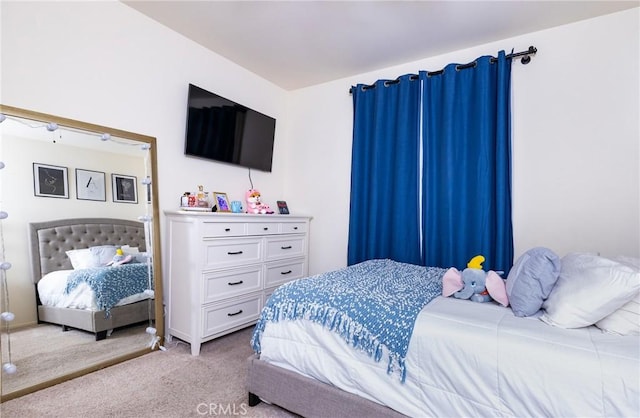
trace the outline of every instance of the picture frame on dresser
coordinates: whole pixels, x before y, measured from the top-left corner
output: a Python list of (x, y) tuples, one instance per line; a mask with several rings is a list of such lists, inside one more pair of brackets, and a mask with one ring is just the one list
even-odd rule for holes
[(217, 206), (217, 212), (231, 212), (229, 200), (226, 193), (220, 192), (214, 192), (214, 197), (215, 203)]
[(287, 201), (278, 200), (277, 203), (278, 210), (279, 214), (286, 215), (290, 214), (288, 206), (286, 202)]

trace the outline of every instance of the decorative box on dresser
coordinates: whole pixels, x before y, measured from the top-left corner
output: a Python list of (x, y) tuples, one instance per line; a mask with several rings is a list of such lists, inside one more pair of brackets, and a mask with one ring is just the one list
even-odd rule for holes
[(302, 216), (269, 214), (265, 215), (177, 211), (165, 211), (167, 226), (168, 255), (165, 268), (168, 273), (167, 312), (167, 335), (169, 339), (176, 337), (191, 344), (191, 355), (198, 355), (202, 343), (243, 328), (256, 322), (267, 298), (279, 285), (308, 275), (308, 250), (310, 217)]

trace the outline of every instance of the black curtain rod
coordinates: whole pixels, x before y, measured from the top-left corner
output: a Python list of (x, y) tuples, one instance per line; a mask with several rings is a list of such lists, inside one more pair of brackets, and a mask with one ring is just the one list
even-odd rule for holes
[[(534, 46), (530, 46), (527, 51), (523, 51), (514, 53), (507, 54), (505, 59), (514, 59), (522, 56), (521, 63), (524, 65), (528, 64), (531, 60), (531, 56), (536, 54), (537, 50)], [(476, 62), (474, 61), (467, 64), (460, 64), (456, 66), (456, 69), (459, 70), (468, 68), (472, 68), (476, 66)], [(444, 68), (440, 70), (427, 72), (427, 76), (433, 76), (441, 74), (444, 72)], [(386, 81), (384, 85), (390, 85), (395, 84), (400, 82), (399, 78), (393, 80)], [(363, 89), (367, 89), (374, 88), (376, 84), (372, 84), (363, 86)], [(416, 80), (418, 77), (418, 75), (411, 75), (409, 80)], [(495, 58), (491, 58), (492, 63), (498, 60)], [(352, 94), (352, 88), (349, 89), (349, 94)]]

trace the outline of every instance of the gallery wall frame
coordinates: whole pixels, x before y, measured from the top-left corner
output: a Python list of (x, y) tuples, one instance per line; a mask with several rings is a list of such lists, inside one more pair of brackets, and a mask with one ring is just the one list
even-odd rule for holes
[(66, 167), (52, 165), (33, 162), (34, 188), (34, 194), (39, 197), (62, 198), (69, 199), (68, 178), (68, 168)]
[(137, 178), (133, 176), (118, 174), (112, 174), (112, 186), (113, 202), (124, 203), (138, 203), (137, 196)]
[(76, 199), (81, 200), (106, 201), (106, 176), (104, 172), (76, 168)]

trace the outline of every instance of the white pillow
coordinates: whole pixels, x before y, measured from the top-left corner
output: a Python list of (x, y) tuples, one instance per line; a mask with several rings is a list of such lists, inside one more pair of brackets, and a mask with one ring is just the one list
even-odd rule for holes
[(633, 299), (640, 291), (640, 273), (628, 265), (606, 258), (590, 254), (573, 253), (567, 255), (562, 259), (560, 275), (553, 290), (541, 308), (546, 312), (540, 317), (545, 323), (564, 328), (577, 328), (592, 325), (609, 315)]
[[(640, 335), (640, 292), (632, 300), (611, 314), (597, 322), (596, 326), (606, 332), (621, 335)], [(640, 272), (640, 259), (629, 257), (621, 256), (613, 259), (629, 266)]]
[(69, 258), (72, 265), (74, 269), (78, 269), (87, 268), (93, 266), (94, 262), (93, 256), (88, 248), (87, 249), (73, 250), (66, 251), (66, 253)]
[(609, 333), (624, 335), (640, 335), (640, 292), (635, 298), (611, 314), (602, 319), (595, 324), (597, 327)]
[(116, 252), (116, 247), (112, 245), (104, 245), (102, 246), (96, 246), (84, 249), (66, 251), (66, 253), (69, 258), (74, 269), (82, 269), (103, 266), (112, 260)]
[(614, 260), (627, 265), (637, 270), (640, 270), (640, 258), (638, 258), (627, 256), (618, 256), (614, 258)]

